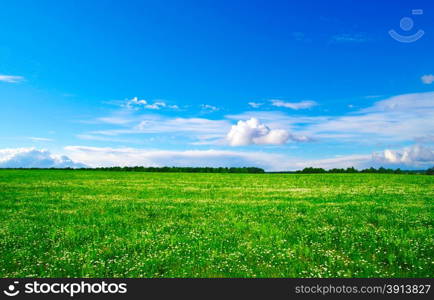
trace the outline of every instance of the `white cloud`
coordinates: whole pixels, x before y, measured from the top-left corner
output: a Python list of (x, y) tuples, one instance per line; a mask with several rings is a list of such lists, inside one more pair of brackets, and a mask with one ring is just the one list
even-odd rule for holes
[[(92, 131), (88, 133), (84, 133), (77, 136), (82, 139), (105, 140), (104, 136), (117, 136), (129, 134), (171, 134), (172, 136), (181, 136), (189, 139), (188, 143), (192, 145), (218, 145), (223, 146), (228, 144), (233, 146), (242, 145), (258, 144), (267, 145), (265, 144), (276, 145), (283, 144), (289, 140), (300, 142), (312, 141), (312, 139), (304, 135), (300, 135), (290, 134), (286, 128), (278, 128), (277, 124), (281, 124), (285, 127), (290, 127), (289, 124), (280, 123), (278, 115), (267, 112), (263, 114), (259, 111), (259, 115), (270, 121), (270, 126), (261, 125), (255, 116), (247, 119), (256, 119), (256, 120), (242, 121), (238, 124), (231, 127), (230, 120), (214, 120), (203, 118), (169, 118), (156, 115), (147, 115), (145, 120), (141, 120), (138, 124), (130, 128), (122, 128)], [(232, 119), (237, 115), (225, 117)], [(274, 123), (277, 119), (278, 123)]]
[(253, 108), (258, 108), (263, 105), (263, 103), (251, 102), (250, 102), (247, 104)]
[(376, 102), (373, 106), (367, 108), (360, 111), (360, 113), (381, 112), (381, 113), (396, 112), (405, 112), (405, 113), (417, 111), (423, 111), (427, 109), (434, 109), (434, 92), (428, 92), (426, 93), (422, 93), (406, 94), (402, 95), (394, 96), (390, 98)]
[[(231, 129), (231, 121), (246, 120), (253, 118), (260, 120), (270, 129), (282, 131), (274, 132), (266, 138), (256, 138), (250, 144), (281, 144), (290, 132), (288, 140), (307, 140), (326, 141), (344, 143), (368, 143), (372, 144), (410, 142), (428, 143), (434, 131), (434, 92), (421, 93), (400, 95), (377, 101), (368, 107), (350, 112), (343, 115), (331, 116), (324, 115), (320, 116), (290, 115), (281, 111), (249, 111), (232, 115), (226, 115), (223, 119), (217, 120), (202, 118), (176, 118), (153, 114), (114, 115), (115, 118), (100, 118), (99, 121), (120, 126), (109, 129), (88, 132), (84, 134), (98, 135), (150, 134), (170, 134), (174, 136), (182, 136), (187, 143), (199, 145), (212, 144), (220, 144)], [(289, 104), (294, 108), (307, 107), (298, 102), (298, 106), (293, 103)], [(286, 102), (281, 101), (274, 104), (288, 106)], [(232, 144), (245, 144), (245, 142), (232, 142)], [(256, 133), (261, 135), (261, 130), (255, 129)], [(213, 135), (212, 139), (204, 138)], [(358, 102), (357, 107), (361, 106)]]
[(145, 106), (145, 108), (158, 110), (162, 108), (167, 108), (165, 107), (172, 109), (176, 109), (180, 108), (176, 105), (169, 105), (162, 101), (158, 101), (151, 104), (149, 104)]
[(289, 133), (284, 130), (271, 130), (265, 125), (260, 123), (258, 119), (254, 118), (250, 119), (246, 121), (239, 120), (237, 124), (232, 126), (231, 129), (227, 135), (227, 139), (230, 146), (242, 146), (254, 144), (282, 144), (286, 143), (289, 138)]
[(284, 144), (290, 139), (296, 141), (306, 141), (310, 140), (306, 137), (296, 137), (290, 134), (287, 130), (281, 129), (271, 129), (265, 125), (255, 118), (252, 118), (246, 121), (239, 120), (236, 125), (233, 125), (227, 135), (227, 140), (230, 146), (243, 146), (255, 144), (258, 145), (279, 145)]
[(84, 165), (76, 162), (72, 161), (69, 157), (60, 155), (52, 155), (49, 151), (45, 150), (40, 150), (33, 148), (16, 148), (12, 149), (0, 149), (0, 168), (53, 168), (51, 167), (60, 168), (72, 167), (73, 168), (84, 167)]
[(5, 75), (0, 74), (0, 82), (14, 83), (18, 83), (24, 80), (24, 77), (21, 76)]
[(314, 101), (310, 101), (292, 102), (285, 102), (281, 100), (270, 100), (273, 106), (279, 107), (283, 107), (292, 109), (297, 110), (310, 108), (317, 105), (318, 104)]
[(434, 82), (434, 75), (430, 74), (426, 75), (425, 75), (421, 77), (422, 82), (425, 84), (430, 84)]
[(215, 112), (221, 110), (217, 107), (212, 105), (205, 104), (202, 104), (201, 107), (203, 111), (210, 112)]
[(387, 149), (380, 153), (374, 153), (372, 156), (374, 162), (383, 163), (387, 165), (402, 165), (416, 167), (427, 167), (434, 166), (434, 150), (420, 145), (414, 145), (400, 150), (393, 150)]
[(228, 119), (233, 120), (245, 120), (253, 118), (259, 119), (269, 127), (271, 128), (282, 129), (292, 133), (296, 136), (304, 136), (304, 139), (315, 140), (305, 129), (315, 124), (319, 124), (328, 120), (328, 117), (324, 117), (294, 116), (287, 115), (286, 113), (279, 111), (249, 111), (240, 114), (230, 115), (224, 116)]
[(419, 137), (428, 136), (434, 131), (434, 92), (410, 94), (401, 95), (382, 100), (369, 107), (343, 116), (331, 117), (320, 117), (321, 119), (307, 123), (304, 127), (300, 129), (301, 134), (311, 136), (317, 139), (326, 139), (331, 137), (335, 137), (341, 141), (356, 141), (377, 143), (380, 142), (393, 142), (412, 141)]
[(150, 104), (147, 100), (143, 99), (139, 99), (138, 97), (135, 97), (125, 102), (124, 106), (129, 109), (134, 110), (138, 110), (142, 108), (146, 109), (159, 110), (163, 108), (175, 109), (179, 109), (180, 108), (176, 105), (170, 105), (163, 101), (156, 101)]
[(181, 132), (192, 133), (211, 133), (215, 134), (219, 132), (222, 136), (229, 126), (229, 122), (224, 120), (213, 120), (202, 118), (155, 118), (141, 121), (134, 129), (140, 133), (177, 133)]
[(126, 103), (122, 105), (129, 109), (133, 110), (137, 110), (148, 105), (148, 101), (144, 99), (139, 100), (138, 97), (135, 97), (127, 101), (126, 102)]
[[(107, 139), (103, 136), (141, 135), (139, 134), (158, 134), (172, 137), (182, 137), (183, 141), (190, 143), (194, 140), (198, 140), (193, 144), (216, 144), (217, 140), (223, 140), (230, 127), (230, 122), (226, 120), (213, 120), (202, 118), (170, 118), (157, 115), (144, 115), (139, 118), (134, 119), (135, 125), (131, 127), (127, 127), (103, 130), (96, 130), (81, 134), (76, 137), (83, 139), (90, 139), (103, 141)], [(128, 140), (110, 139), (111, 141), (128, 142)]]

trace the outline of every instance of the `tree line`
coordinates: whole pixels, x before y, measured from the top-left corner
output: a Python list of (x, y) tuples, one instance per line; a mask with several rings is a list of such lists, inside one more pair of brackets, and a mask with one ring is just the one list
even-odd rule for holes
[(124, 166), (126, 167), (108, 167), (86, 168), (79, 168), (82, 170), (108, 171), (117, 171), (140, 172), (171, 172), (194, 173), (265, 173), (264, 169), (255, 167), (193, 167), (150, 167), (136, 166), (130, 167)]
[(118, 167), (77, 168), (69, 168), (71, 167), (63, 168), (0, 168), (1, 169), (35, 170), (79, 170), (102, 171), (116, 171), (139, 172), (162, 172), (203, 173), (265, 173), (310, 174), (333, 173), (375, 173), (398, 174), (419, 174), (434, 175), (434, 167), (424, 170), (409, 170), (393, 169), (381, 167), (377, 169), (372, 167), (370, 168), (359, 170), (352, 167), (346, 168), (336, 168), (328, 169), (309, 167), (297, 171), (279, 172), (265, 172), (264, 169), (256, 167), (176, 167), (145, 167), (141, 166), (125, 167)]
[(434, 167), (430, 168), (426, 170), (401, 170), (400, 168), (394, 169), (381, 167), (377, 169), (372, 167), (366, 169), (358, 170), (353, 167), (345, 168), (347, 169), (341, 168), (335, 168), (327, 170), (320, 168), (307, 167), (302, 170), (296, 171), (295, 173), (311, 174), (320, 173), (374, 173), (397, 174), (421, 174), (434, 175)]

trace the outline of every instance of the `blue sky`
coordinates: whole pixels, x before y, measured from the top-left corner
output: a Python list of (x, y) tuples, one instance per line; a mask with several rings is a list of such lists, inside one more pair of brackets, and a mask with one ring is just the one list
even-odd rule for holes
[[(9, 1), (2, 4), (0, 12), (0, 129), (0, 167), (90, 165), (210, 165), (214, 166), (257, 165), (269, 170), (298, 169), (306, 166), (345, 167), (385, 166), (411, 168), (424, 168), (434, 164), (434, 42), (434, 5), (428, 1), (365, 1), (357, 3), (346, 1), (40, 1)], [(423, 29), (424, 35), (416, 41), (405, 43), (393, 39), (388, 32), (393, 29), (403, 36), (411, 36)], [(409, 19), (414, 22), (412, 29), (399, 23), (408, 24)]]

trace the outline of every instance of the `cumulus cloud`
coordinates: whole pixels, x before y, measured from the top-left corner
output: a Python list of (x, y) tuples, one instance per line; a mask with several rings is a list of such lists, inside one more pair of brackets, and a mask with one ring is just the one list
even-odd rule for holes
[(371, 105), (363, 109), (359, 109), (343, 115), (331, 116), (324, 115), (320, 116), (311, 116), (289, 115), (283, 112), (269, 111), (251, 111), (240, 114), (225, 116), (229, 119), (238, 120), (252, 118), (260, 119), (270, 127), (284, 129), (291, 133), (303, 136), (307, 136), (318, 141), (329, 141), (367, 143), (384, 143), (407, 142), (415, 141), (420, 143), (432, 141), (432, 134), (434, 130), (434, 91), (425, 93), (419, 93), (399, 95), (375, 102)]
[(12, 149), (0, 149), (0, 168), (64, 168), (69, 167), (74, 168), (85, 167), (84, 164), (73, 162), (69, 157), (62, 155), (56, 155), (52, 154), (47, 150), (40, 150), (33, 148), (16, 148)]
[(421, 78), (422, 82), (425, 84), (430, 84), (434, 82), (434, 75), (430, 74), (426, 75), (423, 75)]
[(373, 153), (372, 157), (373, 161), (381, 164), (382, 163), (386, 165), (402, 165), (416, 167), (427, 167), (434, 166), (434, 150), (420, 145), (414, 145), (400, 150), (393, 150), (387, 149), (382, 152), (378, 153)]
[(250, 119), (246, 121), (239, 120), (237, 124), (232, 126), (228, 134), (227, 135), (227, 139), (230, 146), (243, 146), (255, 144), (258, 145), (279, 145), (284, 144), (290, 139), (294, 141), (308, 141), (309, 139), (303, 136), (301, 137), (297, 137), (292, 135), (287, 131), (283, 129), (271, 129), (265, 125), (255, 118)]
[(138, 110), (143, 108), (146, 109), (159, 110), (163, 108), (176, 109), (180, 108), (176, 105), (170, 105), (163, 101), (156, 101), (150, 104), (147, 100), (143, 99), (139, 99), (138, 97), (134, 97), (126, 102), (126, 103), (123, 105), (129, 109), (134, 110)]
[(24, 77), (21, 76), (5, 75), (0, 74), (0, 82), (14, 83), (18, 83), (24, 80)]
[(318, 104), (314, 101), (310, 101), (292, 102), (285, 102), (281, 100), (270, 100), (273, 106), (279, 107), (283, 107), (292, 109), (297, 110), (310, 108), (317, 105)]
[[(345, 143), (364, 143), (373, 145), (377, 144), (410, 142), (425, 143), (431, 143), (434, 130), (434, 92), (420, 93), (399, 95), (375, 102), (369, 106), (362, 109), (357, 109), (342, 115), (291, 115), (282, 111), (262, 111), (254, 110), (226, 116), (218, 120), (199, 118), (172, 117), (154, 114), (136, 114), (130, 111), (125, 115), (117, 115), (99, 119), (97, 121), (120, 126), (85, 132), (91, 135), (115, 136), (127, 134), (163, 134), (179, 137), (191, 145), (220, 144), (228, 142), (227, 136), (231, 129), (231, 122), (255, 118), (266, 124), (267, 130), (258, 125), (258, 128), (251, 128), (247, 125), (242, 125), (231, 132), (230, 144), (234, 145), (263, 144), (282, 144), (289, 140), (298, 141), (312, 140)], [(301, 102), (293, 103), (276, 100), (275, 104), (292, 108), (307, 107)], [(143, 100), (136, 99), (132, 102), (144, 104)], [(269, 134), (268, 130), (279, 130)], [(363, 106), (357, 102), (357, 107)]]

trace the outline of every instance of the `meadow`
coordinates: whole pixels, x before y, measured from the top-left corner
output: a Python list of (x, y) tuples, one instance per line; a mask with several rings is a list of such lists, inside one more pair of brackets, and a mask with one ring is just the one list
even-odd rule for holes
[(0, 277), (434, 277), (434, 237), (433, 222), (434, 176), (385, 174), (203, 174), (48, 170), (0, 170)]

